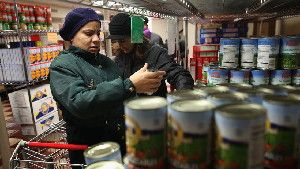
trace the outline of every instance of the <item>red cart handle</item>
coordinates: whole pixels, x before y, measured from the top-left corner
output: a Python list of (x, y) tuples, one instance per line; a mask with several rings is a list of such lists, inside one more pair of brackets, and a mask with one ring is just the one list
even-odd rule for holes
[(29, 147), (34, 147), (51, 148), (61, 149), (78, 150), (85, 150), (89, 147), (86, 145), (78, 145), (74, 144), (58, 143), (49, 143), (33, 142), (24, 142), (25, 145)]

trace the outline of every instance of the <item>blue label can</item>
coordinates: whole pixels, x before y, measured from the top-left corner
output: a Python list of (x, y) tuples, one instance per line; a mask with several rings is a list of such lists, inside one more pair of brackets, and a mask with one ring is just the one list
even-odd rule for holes
[(227, 69), (213, 68), (209, 68), (208, 73), (208, 84), (213, 86), (214, 85), (228, 83), (228, 82), (229, 76), (228, 78), (229, 71)]
[(274, 85), (287, 85), (291, 84), (291, 70), (272, 70), (271, 73), (271, 84)]
[(256, 39), (246, 39), (246, 38), (241, 40), (241, 67), (244, 68), (255, 68), (257, 64), (257, 52), (258, 40)]
[(300, 85), (300, 69), (295, 69), (297, 70), (293, 70), (292, 73), (292, 84), (295, 85)]
[(280, 40), (277, 38), (261, 38), (259, 39), (258, 40), (258, 51), (257, 64), (257, 68), (264, 69), (268, 69), (275, 70), (277, 65), (279, 53), (279, 46)]
[(281, 43), (281, 67), (285, 69), (299, 69), (300, 67), (300, 37), (285, 37), (287, 38), (282, 38)]
[(250, 74), (250, 70), (230, 70), (230, 83), (242, 83), (249, 84)]
[(265, 85), (269, 84), (269, 76), (270, 78), (269, 71), (267, 70), (252, 70), (250, 76), (250, 83), (255, 86), (261, 85)]
[(239, 55), (239, 51), (240, 39), (234, 38), (231, 39), (227, 38), (222, 38), (220, 41), (221, 47), (220, 45), (219, 60), (220, 67), (225, 68), (237, 68), (238, 66)]

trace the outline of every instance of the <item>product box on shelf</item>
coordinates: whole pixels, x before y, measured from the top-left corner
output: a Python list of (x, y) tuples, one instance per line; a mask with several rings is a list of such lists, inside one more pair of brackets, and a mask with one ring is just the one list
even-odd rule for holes
[(23, 108), (30, 107), (30, 104), (28, 94), (28, 90), (26, 89), (20, 89), (22, 90), (15, 91), (11, 93), (8, 94), (9, 100), (12, 108)]
[(53, 113), (51, 112), (57, 111), (57, 107), (56, 103), (53, 98), (49, 97), (51, 98), (46, 98), (39, 100), (36, 101), (32, 103), (33, 110), (33, 114), (35, 121), (37, 121), (41, 119), (48, 114)]
[(30, 107), (22, 107), (20, 108), (12, 108), (12, 111), (14, 119), (18, 124), (32, 124), (34, 123), (33, 120)]

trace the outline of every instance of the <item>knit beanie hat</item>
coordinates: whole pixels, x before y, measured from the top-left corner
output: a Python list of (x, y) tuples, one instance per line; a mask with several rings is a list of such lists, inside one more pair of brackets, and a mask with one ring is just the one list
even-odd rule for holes
[(131, 35), (131, 18), (129, 14), (123, 13), (119, 13), (113, 17), (109, 24), (109, 29), (110, 35), (106, 38), (116, 40), (121, 39), (125, 39), (123, 38), (130, 37)]
[(89, 8), (76, 8), (67, 14), (65, 21), (62, 28), (59, 31), (60, 36), (66, 41), (70, 41), (80, 29), (82, 27), (86, 24), (91, 21), (97, 21), (101, 24), (100, 19), (98, 15), (93, 9)]

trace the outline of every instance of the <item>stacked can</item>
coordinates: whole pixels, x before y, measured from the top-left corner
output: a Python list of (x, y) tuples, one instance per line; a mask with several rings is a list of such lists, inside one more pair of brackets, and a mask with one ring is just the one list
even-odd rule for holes
[(300, 37), (285, 37), (281, 39), (281, 67), (284, 69), (299, 69), (300, 67)]
[(221, 68), (237, 68), (238, 66), (239, 55), (239, 51), (240, 39), (236, 38), (229, 39), (227, 38), (222, 38), (220, 41), (221, 47), (220, 45), (219, 60), (219, 64)]
[(241, 40), (241, 67), (246, 69), (247, 68), (255, 68), (257, 65), (257, 50), (258, 40), (253, 38), (254, 39), (248, 39), (246, 38)]
[(271, 76), (270, 81), (272, 85), (290, 85), (291, 83), (291, 70), (271, 70)]
[(229, 79), (229, 71), (230, 70), (221, 68), (217, 68), (211, 67), (213, 68), (209, 68), (208, 73), (208, 85), (212, 86), (220, 84), (228, 83)]
[(264, 97), (263, 105), (268, 111), (268, 117), (266, 134), (265, 151), (265, 167), (272, 169), (297, 169), (297, 160), (299, 163), (300, 157), (300, 152), (299, 148), (300, 140), (300, 130), (299, 126), (300, 120), (300, 102), (299, 98), (290, 96), (271, 96), (273, 95)]
[(213, 104), (206, 100), (182, 100), (172, 103), (170, 108), (168, 124), (170, 127), (168, 135), (170, 136), (168, 141), (170, 142), (168, 149), (169, 161), (172, 168), (179, 169), (198, 169), (200, 168), (207, 169), (210, 163), (210, 155), (211, 131), (210, 126), (214, 108)]
[(227, 87), (225, 86), (215, 86), (211, 87), (207, 86), (202, 86), (204, 87), (197, 87), (196, 90), (199, 89), (203, 90), (208, 96), (213, 94), (220, 93), (227, 93), (231, 90)]
[(268, 70), (260, 70), (256, 69), (258, 70), (251, 70), (250, 79), (250, 84), (254, 85), (252, 86), (264, 85), (268, 85), (269, 83), (270, 74)]
[(225, 168), (254, 169), (263, 169), (264, 142), (265, 126), (265, 121), (266, 111), (261, 105), (245, 103), (244, 104), (238, 103), (240, 104), (231, 104), (218, 107), (215, 111), (216, 127), (217, 134), (216, 139), (216, 159), (215, 168)]
[(212, 102), (216, 107), (228, 104), (235, 103), (247, 102), (248, 100), (248, 95), (243, 93), (236, 92), (234, 93), (219, 93), (211, 95), (208, 98), (208, 100)]
[(257, 64), (257, 68), (262, 69), (266, 69), (275, 70), (277, 66), (278, 62), (279, 50), (279, 39), (274, 37), (268, 37), (266, 38), (262, 38), (258, 39), (258, 51)]
[(299, 86), (300, 84), (300, 69), (295, 69), (297, 70), (293, 70), (292, 73), (292, 85), (294, 85)]
[(242, 84), (236, 83), (231, 83), (227, 84), (221, 84), (217, 86), (224, 86), (229, 88), (230, 92), (234, 92), (238, 90), (245, 89), (252, 89), (253, 87), (252, 85), (241, 83)]
[(125, 112), (126, 120), (125, 118), (126, 132), (126, 145), (129, 164), (128, 163), (129, 168), (133, 168), (138, 167), (156, 169), (164, 169), (166, 164), (165, 162), (166, 156), (166, 132), (165, 125), (166, 127), (167, 107), (167, 102), (164, 98), (158, 97), (147, 97), (143, 98), (138, 98), (125, 102)]
[(249, 84), (250, 80), (250, 70), (248, 69), (243, 69), (239, 70), (230, 70), (230, 83), (240, 83)]

